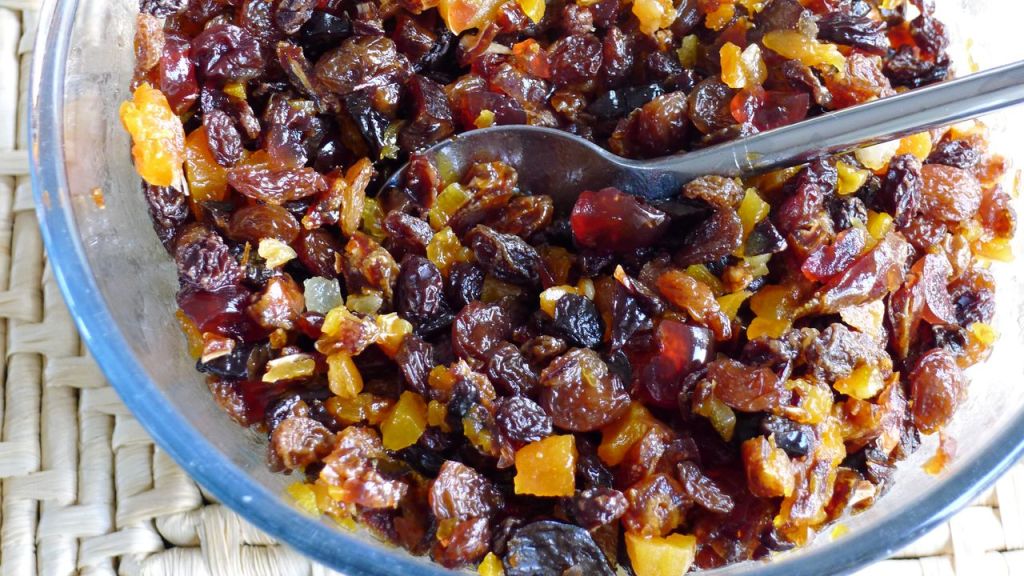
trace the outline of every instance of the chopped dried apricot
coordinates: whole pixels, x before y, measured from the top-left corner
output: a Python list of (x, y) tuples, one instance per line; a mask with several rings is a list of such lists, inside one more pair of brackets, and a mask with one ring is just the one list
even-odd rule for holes
[(696, 556), (697, 540), (693, 535), (671, 534), (665, 537), (650, 536), (646, 537), (627, 532), (625, 536), (626, 549), (634, 572), (638, 576), (678, 576), (688, 572)]
[(516, 475), (514, 479), (514, 489), (516, 494), (527, 494), (536, 496), (559, 497), (573, 496), (575, 489), (575, 473), (577, 454), (574, 435), (551, 436), (524, 446), (515, 453)]
[(166, 97), (161, 91), (153, 87), (148, 83), (144, 82), (136, 88), (132, 99), (121, 104), (119, 114), (122, 124), (131, 135), (133, 140), (132, 153), (137, 171), (146, 182), (155, 186), (174, 186), (181, 181), (185, 141), (185, 136), (181, 121), (172, 111)]

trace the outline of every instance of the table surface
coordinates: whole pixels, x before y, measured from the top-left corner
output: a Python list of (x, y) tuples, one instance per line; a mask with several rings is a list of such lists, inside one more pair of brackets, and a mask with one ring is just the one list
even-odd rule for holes
[[(84, 349), (47, 264), (33, 209), (26, 148), (26, 93), (38, 0), (0, 0), (0, 363), (0, 512), (0, 576), (89, 574), (96, 575), (333, 575), (251, 527), (241, 518), (212, 500), (157, 447), (118, 399)], [(862, 570), (860, 575), (893, 576), (973, 574), (1024, 574), (1024, 467), (1018, 465), (973, 505), (893, 557)]]

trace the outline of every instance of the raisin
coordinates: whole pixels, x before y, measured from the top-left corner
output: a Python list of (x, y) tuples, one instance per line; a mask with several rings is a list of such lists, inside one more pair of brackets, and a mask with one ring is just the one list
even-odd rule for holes
[(248, 242), (256, 247), (263, 238), (274, 238), (289, 244), (298, 237), (300, 232), (300, 227), (298, 222), (292, 214), (280, 206), (259, 204), (255, 204), (238, 209), (232, 214), (227, 233), (231, 239), (241, 242)]
[(274, 20), (279, 29), (289, 35), (297, 33), (309, 20), (312, 17), (314, 8), (317, 6), (317, 0), (278, 0), (275, 4)]
[(177, 265), (179, 279), (183, 285), (211, 292), (237, 284), (241, 276), (241, 270), (221, 236), (199, 225), (194, 225), (179, 236), (175, 246), (174, 257)]
[(627, 508), (627, 501), (625, 497), (620, 491), (609, 488), (592, 488), (578, 492), (572, 499), (571, 514), (576, 523), (590, 530), (613, 522), (622, 516)]
[(552, 325), (555, 331), (573, 345), (590, 348), (595, 347), (601, 342), (604, 333), (604, 326), (595, 306), (589, 299), (573, 294), (566, 294), (557, 301)]
[(408, 124), (403, 127), (398, 137), (398, 142), (403, 150), (414, 151), (426, 148), (450, 136), (454, 131), (453, 116), (447, 97), (442, 86), (434, 81), (419, 75), (415, 75), (405, 84), (412, 111), (412, 116)]
[(622, 524), (628, 532), (645, 536), (664, 536), (681, 524), (688, 503), (682, 488), (677, 481), (665, 474), (659, 473), (643, 479), (624, 492), (628, 503), (627, 509), (622, 517)]
[(593, 576), (610, 576), (614, 574), (604, 555), (588, 531), (578, 526), (550, 520), (542, 520), (518, 528), (508, 540), (506, 553), (503, 558), (504, 571), (507, 576), (562, 576), (567, 573), (587, 574)]
[(593, 78), (599, 73), (602, 63), (602, 42), (592, 34), (575, 34), (564, 37), (558, 41), (548, 50), (551, 64), (551, 79), (556, 85), (563, 86), (580, 82)]
[(189, 0), (140, 0), (139, 7), (141, 12), (160, 18), (164, 18), (178, 14), (185, 10)]
[(715, 78), (709, 78), (702, 81), (689, 93), (687, 111), (690, 120), (699, 131), (705, 134), (710, 134), (731, 126), (735, 121), (729, 106), (736, 92)]
[(904, 154), (895, 157), (891, 160), (880, 190), (875, 199), (883, 209), (893, 215), (895, 224), (901, 228), (907, 226), (915, 215), (921, 203), (921, 193), (923, 185), (921, 163), (914, 155)]
[(489, 226), (499, 233), (508, 234), (527, 239), (542, 231), (551, 224), (554, 214), (554, 204), (552, 198), (546, 195), (538, 195), (536, 196), (515, 196), (507, 205), (496, 220), (489, 222)]
[[(855, 196), (836, 196), (828, 201), (827, 208), (833, 223), (833, 228), (837, 231), (842, 231), (854, 226), (854, 222), (860, 222), (862, 225), (867, 223), (868, 219), (867, 207), (862, 199)], [(746, 255), (753, 255), (747, 250)]]
[(889, 41), (884, 23), (865, 16), (860, 16), (838, 12), (831, 12), (818, 19), (818, 39), (824, 41), (847, 45), (874, 54), (884, 56), (890, 48)]
[(192, 45), (184, 38), (176, 34), (170, 33), (165, 36), (163, 51), (158, 66), (160, 90), (166, 97), (173, 110), (176, 114), (185, 114), (199, 98), (199, 88), (196, 76)]
[(184, 194), (178, 189), (171, 187), (159, 187), (144, 183), (144, 192), (155, 231), (166, 248), (170, 249), (173, 245), (174, 238), (179, 228), (187, 221), (189, 214), (188, 202)]
[(912, 47), (904, 45), (897, 49), (893, 56), (885, 60), (884, 73), (891, 81), (894, 86), (903, 86), (914, 88), (935, 83), (944, 80), (949, 72), (949, 62), (935, 62), (922, 58), (916, 54)]
[(271, 438), (271, 445), (274, 451), (280, 459), (285, 468), (293, 470), (305, 468), (331, 453), (333, 436), (327, 428), (319, 422), (307, 417), (291, 417), (283, 420), (273, 431)]
[(725, 514), (731, 512), (735, 505), (734, 500), (709, 478), (701, 473), (700, 467), (693, 462), (685, 461), (677, 465), (680, 482), (680, 486), (685, 494), (694, 502), (709, 511)]
[(498, 232), (486, 226), (478, 225), (467, 235), (466, 240), (473, 251), (477, 261), (485, 270), (497, 278), (504, 281), (523, 284), (536, 284), (539, 280), (539, 272), (541, 265), (540, 256), (534, 248), (519, 237)]
[(384, 218), (383, 228), (389, 239), (388, 247), (391, 252), (397, 255), (409, 254), (426, 255), (426, 247), (433, 235), (433, 231), (427, 222), (403, 212), (392, 211)]
[(486, 374), (503, 394), (514, 396), (532, 396), (537, 386), (537, 376), (524, 356), (516, 346), (508, 342), (504, 342), (490, 349), (486, 367)]
[(341, 272), (340, 265), (343, 248), (337, 236), (323, 229), (316, 229), (302, 232), (295, 246), (298, 257), (302, 263), (313, 275), (328, 278), (336, 278)]
[(497, 345), (511, 336), (512, 324), (507, 312), (500, 306), (496, 304), (488, 304), (475, 301), (470, 303), (456, 314), (452, 327), (452, 341), (455, 352), (462, 357), (486, 360), (488, 352)]
[(400, 82), (408, 76), (411, 70), (408, 60), (398, 52), (393, 41), (388, 38), (379, 36), (356, 36), (344, 40), (340, 45), (324, 54), (316, 63), (314, 69), (315, 76), (326, 88), (341, 96), (346, 96), (360, 90), (384, 86), (396, 82)]
[(552, 419), (533, 401), (521, 395), (509, 398), (503, 398), (496, 404), (495, 419), (499, 432), (505, 440), (512, 442), (515, 447), (520, 447), (528, 443), (538, 441), (552, 434)]
[[(629, 403), (629, 397), (619, 376), (610, 372), (607, 366), (597, 353), (589, 349), (573, 349), (552, 362), (540, 375), (542, 390), (538, 402), (552, 418), (555, 425), (566, 430), (579, 431), (591, 431), (611, 422), (624, 412)], [(580, 382), (586, 382), (587, 386), (581, 386)]]
[(402, 374), (409, 389), (423, 396), (429, 394), (428, 381), (428, 376), (431, 369), (434, 365), (433, 354), (433, 347), (415, 334), (405, 336), (394, 359)]
[(926, 160), (927, 164), (941, 164), (967, 170), (977, 165), (981, 158), (981, 153), (970, 141), (945, 138), (936, 145)]
[(982, 193), (980, 183), (970, 172), (959, 168), (938, 164), (926, 164), (921, 170), (922, 183), (921, 192), (921, 211), (925, 216), (938, 221), (954, 223), (966, 221), (975, 215), (980, 206)]
[(461, 309), (470, 303), (481, 298), (483, 290), (485, 275), (483, 270), (477, 265), (467, 262), (455, 262), (449, 271), (447, 290), (448, 297), (456, 309)]
[(218, 24), (206, 29), (193, 40), (192, 51), (200, 76), (209, 81), (221, 84), (250, 80), (259, 76), (263, 72), (264, 58), (260, 45), (256, 38), (242, 28), (231, 24)]
[(407, 255), (403, 260), (399, 271), (395, 289), (395, 307), (401, 316), (413, 324), (418, 334), (425, 335), (430, 334), (449, 325), (453, 316), (445, 297), (444, 279), (437, 267), (425, 257), (416, 255)]
[(228, 182), (235, 190), (248, 197), (270, 204), (280, 204), (325, 192), (329, 187), (321, 175), (311, 168), (286, 169), (276, 170), (266, 166), (237, 166), (228, 171)]
[(728, 406), (744, 412), (760, 412), (779, 407), (786, 392), (784, 385), (772, 371), (764, 367), (754, 368), (742, 364), (732, 359), (722, 358), (711, 362), (708, 366), (707, 379), (714, 383), (714, 395)]
[(938, 431), (948, 423), (959, 404), (963, 401), (966, 393), (966, 380), (953, 355), (946, 349), (936, 348), (923, 355), (917, 362), (909, 374), (911, 407), (915, 426), (922, 432), (928, 434)]

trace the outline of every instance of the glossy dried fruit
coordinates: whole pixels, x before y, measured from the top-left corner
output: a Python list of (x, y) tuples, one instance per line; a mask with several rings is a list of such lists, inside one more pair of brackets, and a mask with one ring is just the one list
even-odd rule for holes
[(618, 253), (629, 253), (652, 244), (667, 230), (668, 216), (660, 210), (641, 202), (635, 197), (613, 188), (606, 188), (596, 192), (586, 191), (580, 194), (574, 206), (570, 219), (574, 240), (579, 246), (599, 251)]
[(625, 411), (629, 403), (629, 398), (624, 385), (618, 375), (612, 372), (598, 354), (592, 350), (576, 348), (556, 359), (539, 375), (542, 388), (538, 402), (552, 418), (555, 425), (566, 430), (579, 431), (592, 431), (613, 421)]
[(937, 431), (949, 422), (958, 406), (964, 399), (966, 391), (966, 380), (955, 359), (947, 350), (939, 348), (931, 350), (921, 356), (909, 374), (911, 407), (915, 426), (924, 433), (929, 434)]
[(182, 167), (185, 138), (181, 122), (173, 113), (164, 94), (147, 83), (143, 83), (134, 91), (132, 100), (122, 103), (118, 114), (124, 127), (131, 134), (133, 142), (132, 154), (136, 169), (145, 181), (151, 185), (168, 187), (178, 184), (182, 176)]
[(544, 520), (524, 525), (515, 531), (507, 543), (507, 552), (503, 559), (506, 576), (557, 576), (574, 571), (595, 576), (612, 576), (614, 573), (609, 566), (601, 550), (587, 531), (577, 526), (549, 520)]
[(539, 280), (540, 256), (533, 247), (517, 236), (498, 232), (486, 226), (478, 225), (466, 235), (466, 240), (474, 254), (478, 263), (489, 273), (503, 281), (522, 284), (534, 284)]

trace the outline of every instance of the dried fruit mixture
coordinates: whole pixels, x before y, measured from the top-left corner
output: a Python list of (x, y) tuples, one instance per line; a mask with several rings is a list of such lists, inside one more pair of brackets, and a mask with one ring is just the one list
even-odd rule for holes
[[(450, 567), (475, 566), (485, 575), (609, 574), (621, 563), (640, 576), (675, 574), (763, 557), (804, 544), (824, 525), (871, 505), (888, 490), (895, 465), (918, 448), (921, 435), (940, 433), (969, 391), (963, 369), (986, 358), (995, 340), (992, 260), (1007, 260), (1016, 221), (1009, 194), (998, 182), (1005, 162), (987, 148), (984, 127), (970, 122), (743, 181), (711, 176), (692, 181), (673, 200), (648, 204), (613, 188), (582, 191), (570, 214), (557, 213), (545, 191), (520, 189), (515, 169), (499, 162), (477, 164), (465, 175), (432, 164), (416, 152), (458, 132), (493, 125), (525, 123), (568, 130), (628, 157), (650, 157), (698, 148), (945, 79), (950, 75), (947, 35), (928, 0), (141, 0), (133, 97), (121, 110), (157, 234), (178, 265), (178, 318), (215, 401), (238, 423), (267, 433), (269, 466), (298, 478), (289, 491), (303, 508), (350, 526), (355, 520), (386, 540)], [(400, 186), (380, 190), (382, 177), (407, 160)], [(946, 440), (928, 469), (940, 470), (955, 444)]]

